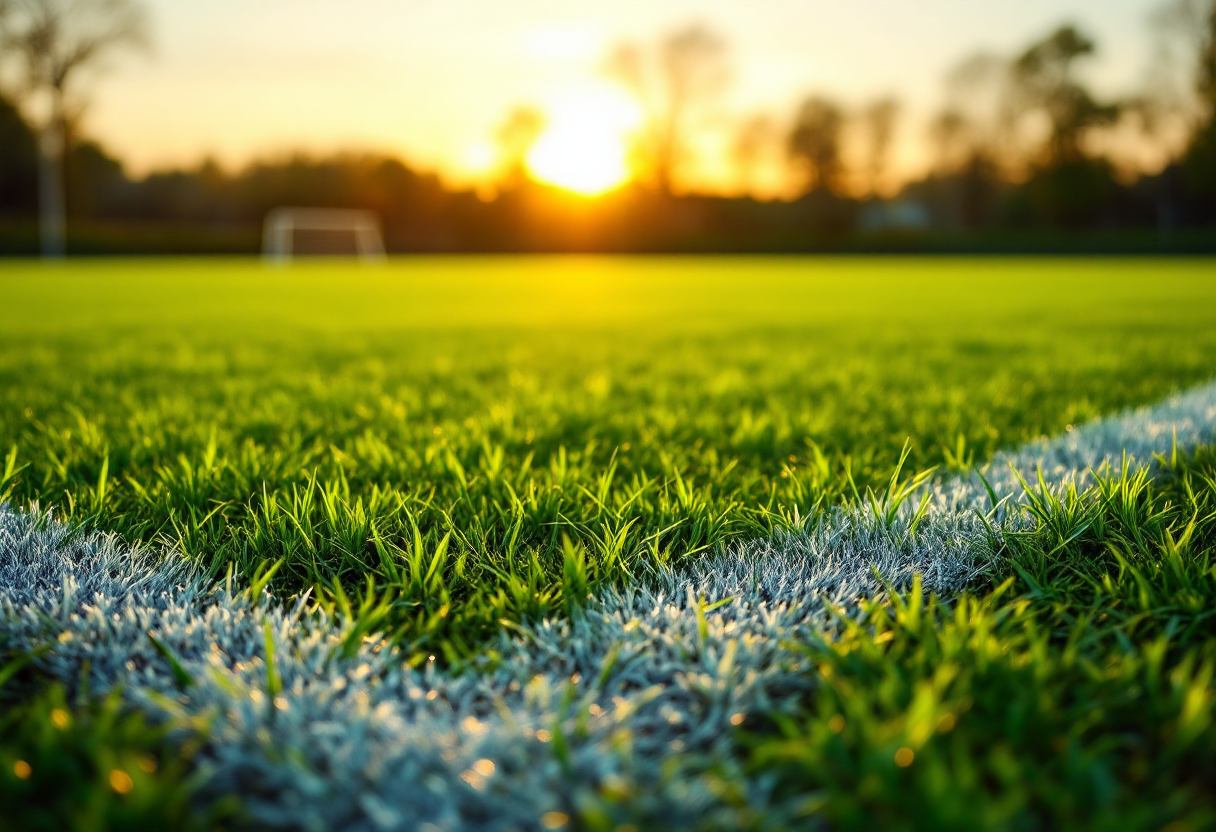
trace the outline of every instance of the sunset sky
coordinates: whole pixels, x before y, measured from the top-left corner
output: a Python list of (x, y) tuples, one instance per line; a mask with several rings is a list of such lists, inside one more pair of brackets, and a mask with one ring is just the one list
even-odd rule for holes
[(487, 158), (495, 129), (514, 105), (527, 104), (576, 119), (579, 113), (617, 107), (620, 125), (629, 122), (628, 105), (602, 78), (600, 68), (607, 49), (623, 40), (645, 42), (686, 23), (700, 21), (729, 39), (733, 79), (720, 107), (723, 122), (764, 112), (786, 119), (800, 96), (817, 90), (857, 104), (884, 94), (896, 94), (906, 105), (898, 167), (911, 173), (922, 161), (923, 122), (939, 101), (942, 77), (960, 59), (980, 49), (1011, 53), (1063, 22), (1076, 22), (1098, 39), (1101, 51), (1089, 74), (1097, 89), (1113, 93), (1133, 89), (1144, 75), (1153, 49), (1146, 19), (1161, 0), (667, 0), (316, 0), (149, 0), (152, 48), (147, 54), (117, 56), (96, 84), (88, 128), (140, 173), (156, 167), (195, 163), (208, 154), (230, 165), (296, 148), (320, 152), (342, 149), (385, 151), (403, 155), (418, 166), (439, 169), (451, 182), (474, 180)]

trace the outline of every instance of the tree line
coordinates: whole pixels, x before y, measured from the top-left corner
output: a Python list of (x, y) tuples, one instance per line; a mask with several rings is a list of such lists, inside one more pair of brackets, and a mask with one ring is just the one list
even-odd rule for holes
[[(1125, 245), (1128, 230), (1203, 248), (1216, 221), (1216, 1), (1172, 0), (1157, 14), (1161, 72), (1135, 94), (1103, 99), (1084, 83), (1084, 67), (1099, 47), (1082, 29), (1065, 25), (1010, 56), (978, 54), (961, 63), (945, 80), (946, 104), (931, 123), (932, 167), (915, 181), (894, 182), (890, 157), (903, 127), (901, 105), (891, 96), (851, 108), (822, 91), (810, 92), (785, 115), (763, 113), (733, 120), (730, 150), (733, 180), (722, 195), (699, 194), (695, 137), (716, 118), (732, 72), (727, 41), (706, 26), (688, 26), (648, 44), (624, 43), (607, 55), (603, 71), (630, 89), (646, 114), (632, 150), (636, 182), (602, 198), (585, 200), (528, 180), (524, 159), (544, 127), (543, 113), (525, 106), (511, 110), (497, 134), (501, 160), (492, 192), (450, 189), (436, 175), (389, 156), (354, 154), (318, 158), (300, 155), (256, 162), (234, 172), (210, 162), (133, 179), (116, 157), (78, 130), (83, 106), (72, 84), (100, 54), (146, 38), (136, 0), (0, 0), (0, 64), (19, 80), (0, 89), (0, 251), (61, 250), (66, 217), (75, 250), (255, 251), (260, 223), (268, 211), (283, 204), (367, 208), (382, 216), (390, 249), (400, 251), (599, 250), (800, 250), (837, 247), (1002, 246), (1015, 239), (1103, 239)], [(1152, 174), (1125, 158), (1138, 153), (1157, 156)]]

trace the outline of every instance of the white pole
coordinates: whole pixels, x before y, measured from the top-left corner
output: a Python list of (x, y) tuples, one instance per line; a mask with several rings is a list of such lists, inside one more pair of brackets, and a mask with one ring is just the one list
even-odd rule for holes
[(52, 110), (48, 122), (39, 136), (39, 191), (41, 251), (44, 259), (62, 259), (66, 252), (66, 220), (64, 172), (66, 135), (63, 122), (62, 95), (57, 91), (52, 94)]

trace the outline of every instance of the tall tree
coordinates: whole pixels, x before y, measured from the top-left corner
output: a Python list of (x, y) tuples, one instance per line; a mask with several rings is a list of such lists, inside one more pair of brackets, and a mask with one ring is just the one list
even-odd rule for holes
[(895, 98), (887, 97), (878, 100), (866, 107), (861, 114), (861, 124), (866, 133), (866, 171), (869, 192), (873, 195), (878, 195), (887, 171), (890, 152), (900, 110), (899, 102)]
[(946, 106), (931, 125), (931, 133), (938, 152), (938, 172), (951, 172), (967, 168), (977, 161), (987, 166), (997, 166), (1009, 162), (1011, 155), (1008, 107), (1006, 103), (1010, 81), (1010, 67), (1008, 59), (986, 52), (979, 52), (969, 56), (953, 67), (944, 79)]
[(1210, 3), (1199, 56), (1199, 88), (1202, 101), (1209, 119), (1216, 119), (1216, 3)]
[(0, 93), (0, 214), (31, 214), (37, 204), (37, 144), (36, 137), (17, 108)]
[(933, 148), (935, 172), (940, 175), (946, 175), (954, 172), (963, 167), (972, 154), (969, 138), (969, 125), (965, 116), (958, 109), (945, 109), (935, 116), (929, 126), (929, 136)]
[(1172, 118), (1181, 120), (1187, 132), (1193, 133), (1210, 116), (1214, 91), (1205, 82), (1216, 70), (1216, 56), (1212, 49), (1211, 26), (1216, 23), (1216, 2), (1212, 0), (1169, 0), (1158, 7), (1150, 18), (1156, 37), (1156, 48), (1149, 72), (1149, 94), (1144, 97), (1155, 109), (1151, 114), (1159, 120)]
[(110, 53), (121, 47), (145, 43), (145, 15), (139, 0), (0, 0), (0, 55), (15, 64), (19, 77), (19, 91), (45, 110), (40, 130), (39, 197), (42, 250), (45, 257), (61, 257), (65, 251), (66, 223), (64, 165), (71, 116), (82, 107), (78, 80)]
[(1184, 161), (1190, 189), (1208, 203), (1208, 212), (1216, 212), (1216, 2), (1190, 3), (1199, 33), (1196, 40), (1195, 88), (1198, 98), (1194, 128)]
[(671, 194), (680, 169), (689, 154), (689, 135), (695, 125), (695, 121), (723, 90), (729, 79), (726, 41), (707, 27), (695, 24), (673, 32), (661, 41), (653, 51), (647, 51), (633, 44), (622, 44), (608, 57), (606, 71), (633, 91), (645, 110), (647, 121), (640, 155), (657, 187), (665, 193)]
[(1119, 105), (1099, 103), (1077, 77), (1076, 66), (1081, 59), (1094, 55), (1096, 48), (1094, 42), (1075, 27), (1065, 25), (1045, 39), (1031, 46), (1012, 65), (1012, 103), (1015, 111), (1026, 113), (1038, 112), (1046, 116), (1049, 126), (1049, 133), (1043, 155), (1047, 168), (1084, 160), (1084, 139), (1092, 129), (1110, 124), (1118, 117)]
[(834, 191), (838, 188), (842, 171), (841, 138), (845, 122), (844, 112), (837, 104), (823, 97), (811, 96), (801, 104), (787, 142), (788, 155), (803, 176), (806, 191), (811, 192), (823, 190)]

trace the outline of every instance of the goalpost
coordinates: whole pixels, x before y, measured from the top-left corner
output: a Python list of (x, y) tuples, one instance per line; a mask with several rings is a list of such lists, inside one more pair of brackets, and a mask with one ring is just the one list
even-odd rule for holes
[(266, 218), (263, 231), (263, 257), (271, 262), (285, 263), (301, 256), (350, 256), (365, 261), (382, 261), (385, 257), (385, 250), (379, 218), (373, 212), (359, 210), (283, 207), (271, 211)]

